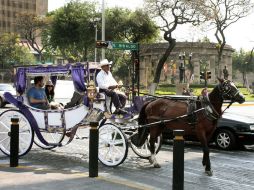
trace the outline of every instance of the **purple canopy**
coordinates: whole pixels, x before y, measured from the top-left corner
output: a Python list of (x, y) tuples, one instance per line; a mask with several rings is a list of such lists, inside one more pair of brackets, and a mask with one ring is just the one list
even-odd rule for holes
[(74, 85), (75, 89), (79, 92), (83, 92), (87, 90), (86, 89), (84, 78), (84, 72), (88, 72), (84, 69), (84, 65), (80, 63), (75, 64), (58, 65), (38, 66), (17, 67), (16, 71), (17, 69), (15, 80), (15, 84), (17, 92), (21, 95), (25, 92), (27, 76), (37, 76), (50, 75), (51, 81), (52, 79), (53, 84), (56, 84), (57, 76), (58, 75), (62, 75), (67, 74), (71, 72)]

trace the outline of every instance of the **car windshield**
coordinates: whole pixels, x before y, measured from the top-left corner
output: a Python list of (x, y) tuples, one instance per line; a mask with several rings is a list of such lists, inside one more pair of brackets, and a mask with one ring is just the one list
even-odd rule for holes
[(0, 91), (14, 91), (14, 89), (11, 85), (7, 84), (0, 84)]

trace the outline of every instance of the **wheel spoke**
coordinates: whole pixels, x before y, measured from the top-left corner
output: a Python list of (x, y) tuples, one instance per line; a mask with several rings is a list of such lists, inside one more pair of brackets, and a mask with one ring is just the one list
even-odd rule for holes
[(1, 144), (3, 142), (7, 139), (9, 139), (9, 137), (8, 137), (4, 138), (4, 139), (0, 141)]
[(3, 127), (5, 127), (9, 132), (10, 130), (10, 129), (6, 124), (5, 126), (5, 122), (4, 124), (1, 120), (0, 123), (0, 125), (1, 123)]

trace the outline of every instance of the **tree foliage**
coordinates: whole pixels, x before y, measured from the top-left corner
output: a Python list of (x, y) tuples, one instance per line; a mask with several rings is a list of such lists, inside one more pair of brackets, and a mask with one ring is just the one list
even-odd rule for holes
[(15, 34), (9, 34), (8, 33), (0, 35), (0, 60), (1, 68), (4, 69), (11, 68), (15, 63), (15, 65), (20, 64), (20, 65), (29, 64), (33, 64), (35, 61), (34, 55), (30, 53), (28, 49), (19, 45), (20, 41), (19, 37)]
[[(159, 37), (159, 31), (158, 27), (145, 11), (141, 10), (141, 9), (133, 11), (126, 9), (116, 7), (116, 8), (107, 9), (106, 14), (106, 30), (105, 32), (106, 40), (110, 41), (130, 43), (145, 43), (152, 42), (156, 41)], [(113, 65), (113, 73), (117, 76), (122, 79), (126, 79), (124, 84), (130, 84), (130, 77), (132, 66), (132, 57), (129, 51), (111, 50), (107, 50), (106, 53), (108, 59), (113, 60), (114, 64)]]
[(117, 8), (112, 8), (107, 10), (106, 13), (106, 39), (109, 40), (113, 40), (133, 43), (137, 43), (148, 42), (156, 40), (158, 38), (159, 34), (158, 26), (151, 19), (147, 13), (140, 9), (138, 10), (132, 11), (128, 9), (126, 9), (115, 7)]
[(254, 47), (251, 51), (247, 52), (242, 49), (238, 52), (235, 52), (233, 55), (233, 71), (239, 70), (242, 75), (243, 82), (243, 86), (246, 86), (246, 88), (248, 83), (247, 78), (247, 73), (253, 72), (254, 70), (254, 62), (253, 55)]
[(30, 45), (33, 49), (35, 51), (39, 54), (40, 61), (43, 62), (45, 61), (43, 56), (43, 52), (45, 48), (46, 44), (41, 45), (41, 41), (40, 39), (47, 30), (49, 26), (50, 22), (50, 19), (46, 17), (39, 16), (35, 14), (27, 13), (21, 13), (17, 15), (16, 25), (18, 30), (22, 38), (26, 39)]
[(64, 58), (68, 59), (72, 61), (82, 61), (86, 60), (89, 49), (94, 48), (95, 40), (94, 36), (95, 32), (94, 25), (94, 19), (95, 21), (99, 13), (96, 13), (96, 7), (94, 3), (87, 2), (71, 1), (70, 3), (50, 14), (52, 18), (52, 23), (50, 31), (48, 34), (50, 37), (48, 40), (53, 50), (59, 50), (64, 57)]

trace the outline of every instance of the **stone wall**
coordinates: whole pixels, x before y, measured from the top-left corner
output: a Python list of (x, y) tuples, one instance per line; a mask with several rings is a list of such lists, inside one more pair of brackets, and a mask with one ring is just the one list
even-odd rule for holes
[[(184, 61), (179, 59), (179, 52), (185, 52), (186, 56), (185, 65), (186, 71), (185, 69), (186, 80), (190, 79), (190, 72), (187, 68), (189, 61), (189, 54), (192, 53), (192, 57), (191, 62), (194, 66), (194, 80), (190, 80), (190, 83), (200, 83), (200, 61), (205, 61), (208, 65), (207, 70), (211, 70), (212, 76), (208, 83), (217, 83), (217, 80), (215, 76), (215, 70), (216, 62), (218, 58), (217, 54), (216, 45), (215, 43), (210, 43), (188, 42), (178, 42), (168, 58), (161, 74), (161, 81), (171, 83), (172, 75), (176, 77), (174, 82), (179, 84), (179, 69), (180, 63)], [(152, 44), (142, 44), (140, 47), (140, 82), (146, 86), (149, 86), (153, 79), (158, 62), (168, 46), (168, 43), (156, 43)], [(223, 53), (222, 61), (220, 65), (220, 70), (221, 74), (225, 65), (227, 66), (229, 73), (229, 80), (233, 79), (232, 78), (232, 53), (235, 51), (230, 46), (226, 46)]]

